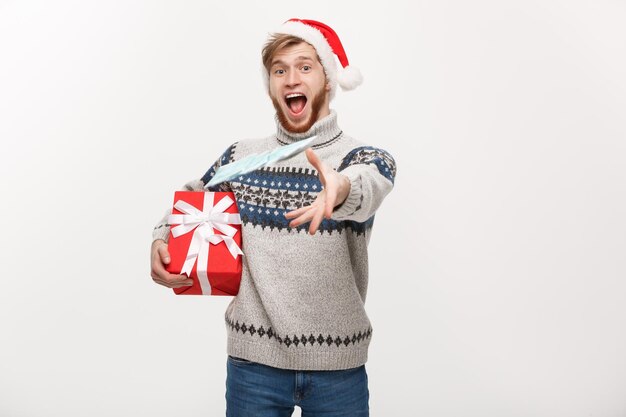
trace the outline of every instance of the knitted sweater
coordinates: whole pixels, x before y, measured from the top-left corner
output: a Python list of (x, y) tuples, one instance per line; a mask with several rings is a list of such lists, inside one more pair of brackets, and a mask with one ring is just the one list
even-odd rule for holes
[[(291, 229), (284, 213), (311, 204), (322, 189), (316, 170), (310, 165), (304, 153), (213, 187), (209, 191), (233, 191), (242, 221), (243, 268), (239, 294), (232, 299), (225, 312), (227, 354), (279, 368), (303, 370), (336, 370), (356, 367), (365, 363), (372, 334), (372, 326), (364, 308), (368, 282), (368, 244), (376, 211), (393, 186), (396, 169), (394, 158), (384, 150), (368, 146), (344, 134), (338, 126), (336, 112), (332, 109), (330, 114), (316, 122), (307, 133), (295, 134), (286, 131), (276, 118), (277, 133), (261, 139), (239, 141), (231, 145), (200, 179), (188, 182), (182, 189), (201, 191), (219, 166), (246, 156), (317, 135), (312, 147), (321, 160), (349, 178), (351, 185), (349, 194), (345, 201), (334, 209), (331, 219), (324, 219), (315, 235), (308, 234), (309, 222)], [(167, 217), (171, 208), (153, 230), (153, 238), (168, 241), (169, 231)]]

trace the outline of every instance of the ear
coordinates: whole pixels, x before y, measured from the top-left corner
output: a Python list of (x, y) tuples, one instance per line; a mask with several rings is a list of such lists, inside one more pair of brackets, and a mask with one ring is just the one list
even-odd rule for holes
[(325, 86), (325, 91), (330, 92), (331, 88), (331, 86), (330, 82), (327, 82)]

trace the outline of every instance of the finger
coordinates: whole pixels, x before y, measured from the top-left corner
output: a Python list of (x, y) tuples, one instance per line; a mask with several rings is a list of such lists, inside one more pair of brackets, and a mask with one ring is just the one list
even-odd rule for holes
[(309, 228), (309, 234), (314, 235), (317, 230), (323, 219), (324, 211), (322, 207), (320, 207), (320, 209), (315, 212)]
[(311, 207), (309, 210), (290, 222), (288, 227), (296, 227), (300, 225), (308, 222), (312, 219), (316, 212), (316, 208)]
[(159, 251), (160, 248), (158, 248), (155, 254), (154, 252), (151, 264), (151, 268), (153, 273), (160, 277), (164, 277), (171, 274), (165, 269), (165, 264), (163, 263), (162, 256)]
[(285, 213), (285, 217), (288, 218), (294, 218), (307, 211), (311, 206), (312, 205), (307, 205), (309, 206), (304, 206), (299, 208)]
[(159, 255), (161, 260), (164, 264), (169, 264), (170, 262), (170, 256), (168, 250), (168, 245), (166, 244), (161, 244), (157, 249)]
[(188, 286), (193, 284), (193, 280), (185, 275), (170, 274), (165, 270), (163, 274), (159, 274), (153, 271), (152, 276), (153, 280), (157, 283), (165, 286), (171, 288), (174, 286)]
[(181, 282), (191, 279), (185, 275), (180, 274), (172, 274), (163, 269), (156, 268), (151, 271), (152, 280), (171, 283)]
[(164, 281), (160, 279), (155, 279), (154, 281), (158, 284), (170, 288), (177, 288), (189, 286), (193, 285), (193, 280), (189, 279), (179, 282), (172, 282)]
[(174, 288), (174, 286), (189, 286), (193, 284), (193, 280), (185, 275), (179, 274), (172, 274), (168, 272), (162, 262), (164, 257), (168, 258), (167, 261), (169, 264), (169, 254), (167, 250), (167, 244), (163, 244), (157, 248), (157, 251), (153, 252), (153, 256), (151, 266), (151, 276), (156, 283), (170, 288)]
[(325, 168), (323, 163), (319, 157), (315, 153), (310, 147), (305, 152), (308, 160), (318, 172), (320, 179), (321, 183), (325, 186), (326, 182), (326, 178), (324, 174)]
[(151, 275), (154, 281), (169, 282), (181, 282), (189, 279), (186, 275), (178, 274), (172, 274), (167, 271), (164, 266), (161, 262), (160, 258), (157, 254), (152, 262)]
[(169, 287), (172, 288), (178, 288), (187, 287), (193, 285), (193, 281), (191, 280), (178, 284), (173, 284)]
[(322, 163), (320, 159), (317, 155), (313, 150), (312, 148), (307, 148), (305, 151), (306, 156), (309, 162), (314, 167), (319, 171), (321, 171), (322, 165)]
[(178, 284), (186, 282), (194, 283), (192, 279), (185, 275), (171, 274), (169, 274), (169, 276), (165, 278), (169, 283), (174, 284)]
[(323, 201), (325, 198), (326, 193), (323, 189), (318, 195), (315, 200), (311, 205), (305, 206), (293, 211), (296, 215), (292, 216), (287, 217), (289, 218), (297, 217), (296, 218), (297, 221), (290, 222), (290, 227), (294, 227), (307, 222), (311, 219), (313, 214), (312, 210), (316, 210), (321, 204), (323, 207)]

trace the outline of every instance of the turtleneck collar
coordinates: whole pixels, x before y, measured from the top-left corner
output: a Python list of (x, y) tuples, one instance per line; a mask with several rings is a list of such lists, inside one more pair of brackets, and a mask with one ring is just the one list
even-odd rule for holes
[(319, 147), (326, 146), (340, 138), (343, 133), (337, 124), (337, 115), (335, 110), (331, 109), (330, 114), (315, 122), (307, 132), (299, 133), (293, 133), (284, 129), (276, 114), (275, 117), (277, 128), (276, 138), (281, 145), (287, 145), (309, 137), (314, 135), (318, 135), (311, 146), (314, 149)]

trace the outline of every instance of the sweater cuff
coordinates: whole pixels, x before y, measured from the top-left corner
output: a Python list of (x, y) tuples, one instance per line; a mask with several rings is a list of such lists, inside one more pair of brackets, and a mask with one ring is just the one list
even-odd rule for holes
[(152, 240), (153, 242), (158, 239), (161, 239), (168, 243), (170, 231), (170, 226), (167, 220), (171, 213), (171, 209), (167, 209), (163, 217), (157, 224), (154, 228), (152, 234)]
[(168, 243), (170, 228), (170, 227), (171, 226), (163, 224), (154, 228), (152, 235), (152, 241), (154, 241), (158, 239), (161, 239)]
[(348, 177), (350, 184), (350, 191), (346, 199), (343, 203), (336, 207), (331, 215), (331, 219), (336, 220), (343, 220), (354, 214), (358, 210), (361, 208), (363, 197), (361, 178), (360, 174), (357, 172), (359, 167), (355, 165), (348, 167), (339, 173)]

